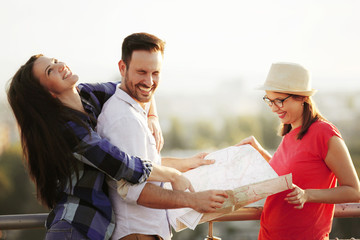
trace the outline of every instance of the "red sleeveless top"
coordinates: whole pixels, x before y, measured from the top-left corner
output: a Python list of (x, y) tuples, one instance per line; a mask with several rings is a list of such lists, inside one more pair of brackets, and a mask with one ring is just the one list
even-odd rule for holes
[[(333, 136), (341, 137), (339, 131), (330, 123), (323, 121), (317, 121), (310, 126), (307, 132), (301, 140), (297, 140), (297, 135), (300, 131), (300, 127), (293, 130), (284, 136), (280, 145), (272, 158), (269, 162), (278, 175), (284, 175), (292, 173), (293, 183), (303, 189), (321, 189), (332, 188), (336, 186), (336, 180), (335, 176), (327, 166), (324, 160), (328, 151), (328, 141)], [(334, 210), (334, 204), (312, 203), (305, 203), (303, 209), (294, 209), (295, 205), (287, 203), (284, 199), (290, 190), (267, 197), (261, 217), (259, 237), (260, 240), (270, 239), (285, 240), (308, 239), (320, 240), (328, 239), (331, 228)]]

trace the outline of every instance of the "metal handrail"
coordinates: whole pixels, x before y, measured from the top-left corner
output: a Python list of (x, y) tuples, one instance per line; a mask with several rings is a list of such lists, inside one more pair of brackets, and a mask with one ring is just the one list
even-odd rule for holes
[[(213, 220), (212, 219), (213, 222), (234, 221), (255, 220), (259, 220), (263, 209), (262, 205), (258, 207), (245, 207), (233, 212), (226, 215)], [(337, 218), (353, 218), (360, 217), (360, 204), (358, 203), (347, 203), (345, 204), (335, 204), (335, 208), (334, 217)]]
[[(44, 228), (46, 219), (49, 213), (38, 213), (36, 214), (26, 214), (4, 215), (0, 215), (0, 230), (28, 229), (35, 228)], [(259, 207), (245, 207), (224, 216), (215, 219), (208, 223), (212, 224), (212, 222), (236, 221), (253, 220), (259, 220), (263, 209), (262, 205)], [(335, 209), (334, 218), (360, 218), (360, 203), (347, 203), (345, 204), (336, 204)]]
[[(207, 238), (204, 240), (220, 240), (222, 239), (217, 237), (213, 236), (213, 222), (235, 221), (254, 220), (259, 220), (263, 209), (262, 205), (257, 207), (245, 207), (221, 217), (215, 219), (209, 222), (209, 229)], [(335, 204), (335, 208), (334, 215), (335, 218), (353, 218), (360, 217), (360, 203), (347, 203), (345, 204)]]
[(25, 229), (44, 228), (45, 226), (45, 222), (48, 215), (48, 213), (39, 213), (35, 214), (24, 214), (4, 215), (0, 215), (0, 230), (6, 230)]

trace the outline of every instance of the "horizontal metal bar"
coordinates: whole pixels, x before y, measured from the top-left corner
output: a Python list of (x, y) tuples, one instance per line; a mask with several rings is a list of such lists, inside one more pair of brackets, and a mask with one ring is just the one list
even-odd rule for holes
[[(0, 230), (21, 229), (44, 228), (46, 219), (49, 213), (38, 213), (36, 214), (26, 214), (4, 215), (0, 215)], [(245, 207), (238, 210), (225, 216), (212, 220), (213, 222), (234, 221), (259, 220), (263, 209), (263, 206), (257, 207)], [(334, 218), (360, 218), (360, 203), (348, 203), (346, 204), (336, 204)]]
[[(260, 217), (263, 209), (262, 205), (258, 207), (245, 207), (226, 215), (213, 220), (211, 220), (215, 222), (230, 221), (234, 221), (255, 220), (260, 220)], [(347, 203), (345, 204), (335, 204), (335, 208), (334, 217), (337, 218), (359, 218), (360, 216), (360, 204), (358, 203)]]
[(36, 214), (26, 214), (4, 215), (0, 215), (0, 230), (19, 229), (25, 229), (44, 228), (45, 226), (45, 222), (48, 215), (48, 213), (40, 213)]
[(211, 220), (214, 222), (231, 221), (235, 221), (254, 220), (259, 220), (263, 209), (262, 205), (258, 207), (245, 207), (241, 208), (234, 212), (228, 214), (224, 216)]
[(334, 217), (339, 218), (359, 218), (360, 216), (360, 204), (358, 203), (348, 203), (344, 204), (336, 204), (335, 206), (335, 210)]

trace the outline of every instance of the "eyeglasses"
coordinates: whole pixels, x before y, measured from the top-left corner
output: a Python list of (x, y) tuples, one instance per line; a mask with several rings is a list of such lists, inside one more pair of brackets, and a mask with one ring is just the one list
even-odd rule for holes
[(282, 108), (283, 106), (283, 102), (287, 99), (291, 97), (293, 95), (289, 95), (289, 96), (283, 99), (277, 99), (271, 100), (266, 96), (263, 97), (264, 102), (267, 104), (268, 104), (269, 107), (272, 107), (274, 103), (278, 108)]

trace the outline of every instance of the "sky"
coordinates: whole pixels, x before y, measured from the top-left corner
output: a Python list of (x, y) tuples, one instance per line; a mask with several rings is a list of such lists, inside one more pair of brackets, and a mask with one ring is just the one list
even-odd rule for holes
[(17, 70), (32, 55), (40, 53), (64, 61), (80, 78), (79, 82), (92, 82), (111, 81), (120, 78), (116, 63), (120, 60), (122, 42), (125, 37), (135, 32), (146, 32), (154, 34), (166, 41), (165, 56), (161, 81), (158, 93), (182, 93), (186, 94), (215, 93), (219, 86), (238, 81), (246, 88), (251, 89), (263, 83), (272, 62), (295, 62), (304, 65), (312, 74), (313, 87), (319, 90), (337, 89), (360, 90), (360, 13), (360, 1), (354, 0), (250, 0), (215, 0), (105, 0), (101, 1), (89, 0), (63, 0), (59, 1), (45, 0), (17, 0), (9, 1), (1, 0), (0, 15), (0, 27), (1, 31), (0, 44), (0, 99), (5, 99), (5, 85)]

